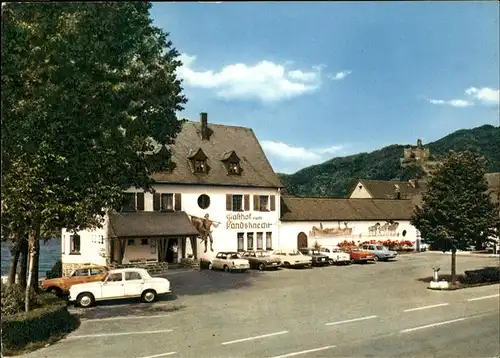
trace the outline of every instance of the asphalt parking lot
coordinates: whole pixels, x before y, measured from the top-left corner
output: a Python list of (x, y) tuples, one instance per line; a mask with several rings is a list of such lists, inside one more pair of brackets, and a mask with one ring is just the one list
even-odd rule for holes
[[(500, 355), (499, 333), (499, 285), (486, 286), (455, 291), (432, 291), (426, 289), (427, 284), (416, 279), (432, 276), (432, 266), (440, 266), (443, 274), (449, 273), (450, 256), (431, 253), (400, 255), (396, 261), (361, 265), (323, 267), (310, 269), (286, 269), (262, 272), (253, 270), (246, 273), (229, 273), (204, 270), (199, 272), (186, 270), (173, 271), (166, 275), (173, 285), (173, 294), (152, 304), (145, 304), (132, 300), (125, 302), (100, 304), (87, 310), (75, 309), (82, 319), (81, 327), (61, 342), (28, 355), (30, 357), (127, 357), (152, 358), (168, 356), (178, 357), (255, 357), (282, 358), (294, 356), (321, 357), (357, 357), (361, 356), (384, 357), (405, 355), (427, 357), (472, 356), (496, 356)], [(458, 271), (500, 264), (498, 258), (459, 256), (457, 260)]]

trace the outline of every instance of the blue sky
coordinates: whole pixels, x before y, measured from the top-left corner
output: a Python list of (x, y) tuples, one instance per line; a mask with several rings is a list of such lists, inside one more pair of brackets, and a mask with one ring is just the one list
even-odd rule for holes
[(170, 33), (170, 39), (182, 56), (183, 66), (177, 73), (184, 80), (184, 91), (189, 101), (181, 116), (198, 121), (200, 112), (208, 112), (208, 122), (252, 127), (276, 171), (290, 173), (334, 157), (375, 150), (387, 145), (415, 143), (419, 137), (426, 143), (440, 138), (458, 129), (475, 127), (485, 124), (499, 125), (499, 5), (495, 2), (370, 2), (361, 3), (318, 2), (173, 3), (154, 3), (151, 13), (155, 25)]

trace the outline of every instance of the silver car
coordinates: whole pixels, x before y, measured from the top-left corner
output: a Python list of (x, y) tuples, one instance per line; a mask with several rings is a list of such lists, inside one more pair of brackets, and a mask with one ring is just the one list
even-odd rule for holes
[(374, 261), (375, 260), (376, 261), (380, 260), (383, 261), (387, 261), (390, 259), (395, 259), (397, 256), (397, 252), (395, 251), (390, 250), (384, 246), (383, 245), (375, 244), (363, 244), (362, 246), (363, 250), (367, 251), (375, 255)]

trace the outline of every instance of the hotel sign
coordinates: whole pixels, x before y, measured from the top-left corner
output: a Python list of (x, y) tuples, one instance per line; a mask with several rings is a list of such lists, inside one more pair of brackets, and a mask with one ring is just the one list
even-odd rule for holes
[(226, 229), (244, 230), (245, 229), (268, 229), (272, 227), (273, 223), (268, 221), (263, 220), (262, 216), (252, 216), (252, 213), (246, 214), (239, 213), (237, 214), (228, 214), (226, 217), (227, 220), (226, 225)]

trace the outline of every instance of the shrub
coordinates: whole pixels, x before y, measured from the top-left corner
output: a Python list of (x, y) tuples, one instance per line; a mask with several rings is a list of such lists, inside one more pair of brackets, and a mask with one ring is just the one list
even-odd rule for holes
[(30, 343), (34, 343), (47, 340), (70, 332), (76, 328), (79, 320), (68, 312), (66, 302), (58, 299), (52, 295), (46, 294), (40, 295), (40, 306), (28, 312), (21, 312), (11, 315), (3, 315), (2, 330), (2, 340), (3, 348), (7, 351), (17, 351), (23, 349)]
[(58, 278), (62, 277), (62, 264), (61, 260), (58, 260), (53, 266), (50, 271), (46, 271), (46, 277), (47, 279)]
[[(24, 311), (25, 305), (25, 290), (18, 284), (9, 285), (2, 283), (1, 286), (1, 309), (2, 317), (4, 314), (9, 315), (16, 314), (16, 313)], [(30, 290), (29, 297), (32, 307), (36, 307), (40, 305), (40, 301), (34, 290), (31, 287)]]
[(489, 283), (500, 282), (500, 267), (485, 267), (485, 268), (477, 270), (465, 271), (464, 283), (471, 284), (485, 283)]

